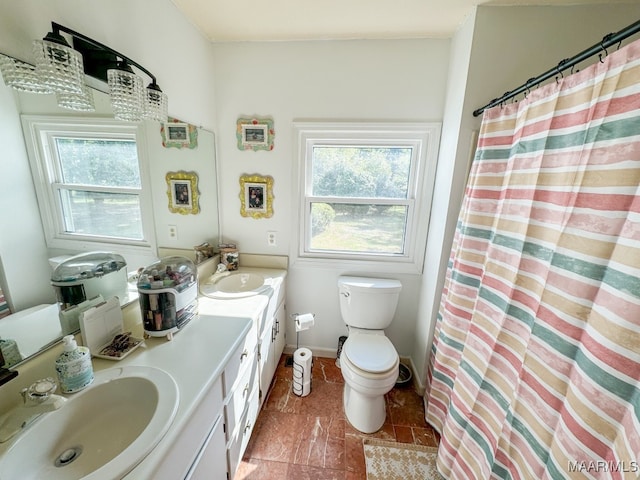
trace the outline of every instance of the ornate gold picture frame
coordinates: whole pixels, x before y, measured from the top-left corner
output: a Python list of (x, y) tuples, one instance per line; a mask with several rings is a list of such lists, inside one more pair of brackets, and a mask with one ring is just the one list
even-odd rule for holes
[(174, 213), (178, 213), (183, 215), (199, 213), (199, 204), (198, 177), (195, 172), (190, 172), (180, 171), (178, 172), (168, 172), (165, 177), (168, 189), (167, 193), (169, 204), (169, 210)]
[(242, 217), (251, 217), (255, 219), (264, 218), (270, 218), (273, 214), (273, 178), (270, 176), (262, 176), (255, 174), (251, 175), (244, 175), (240, 177), (240, 187), (241, 213)]

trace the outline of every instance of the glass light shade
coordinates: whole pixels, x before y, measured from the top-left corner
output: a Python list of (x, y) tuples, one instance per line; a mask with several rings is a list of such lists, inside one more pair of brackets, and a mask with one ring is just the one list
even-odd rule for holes
[(51, 89), (40, 82), (35, 72), (35, 67), (29, 64), (12, 58), (5, 55), (0, 55), (0, 72), (6, 85), (16, 90), (29, 93), (46, 94), (52, 93)]
[(144, 110), (143, 114), (144, 118), (161, 122), (166, 122), (168, 119), (168, 96), (162, 92), (156, 84), (151, 84), (146, 89), (146, 100), (144, 104)]
[(90, 112), (95, 111), (94, 99), (92, 90), (84, 84), (80, 94), (74, 93), (56, 93), (57, 102), (59, 107), (77, 111), (81, 111)]
[(82, 56), (79, 52), (68, 46), (58, 43), (45, 40), (35, 40), (33, 47), (34, 54), (36, 61), (36, 73), (41, 83), (51, 88), (54, 92), (69, 93), (81, 93), (84, 82), (84, 73)]
[(110, 90), (110, 95), (111, 103), (114, 113), (116, 119), (127, 121), (137, 121), (142, 120), (144, 100), (144, 90), (142, 78), (129, 71), (118, 69), (109, 69), (107, 72), (108, 83)]

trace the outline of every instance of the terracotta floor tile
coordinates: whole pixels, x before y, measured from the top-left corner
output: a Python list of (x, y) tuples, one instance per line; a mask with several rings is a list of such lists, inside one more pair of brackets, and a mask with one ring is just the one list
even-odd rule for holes
[(419, 445), (435, 447), (439, 446), (439, 439), (437, 433), (431, 428), (423, 428), (413, 427), (411, 428), (413, 435), (413, 443)]
[(234, 480), (281, 480), (287, 478), (287, 473), (289, 464), (285, 463), (267, 461), (256, 459), (248, 459), (241, 462), (235, 475)]
[(312, 370), (313, 378), (326, 382), (344, 384), (344, 379), (341, 370), (335, 364), (335, 359), (323, 358), (314, 358), (314, 362)]
[(394, 425), (395, 438), (397, 442), (404, 443), (414, 443), (414, 434), (412, 428), (410, 427), (398, 425)]
[(292, 379), (288, 377), (276, 377), (273, 382), (269, 391), (263, 407), (264, 410), (268, 410), (277, 411), (285, 413), (299, 413), (299, 409), (301, 398), (294, 394), (292, 390)]
[(344, 480), (345, 476), (345, 470), (338, 470), (328, 469), (310, 466), (292, 464), (289, 467), (286, 479), (289, 480)]
[(343, 385), (336, 383), (331, 383), (313, 380), (310, 394), (305, 397), (301, 397), (298, 407), (298, 413), (302, 414), (320, 416), (330, 416), (343, 417)]
[(293, 459), (293, 463), (303, 465), (308, 465), (322, 467), (327, 467), (325, 461), (326, 453), (330, 438), (329, 434), (333, 420), (331, 417), (304, 416), (304, 421), (300, 422), (294, 446)]
[(353, 472), (365, 472), (365, 462), (363, 442), (362, 438), (358, 435), (345, 435), (345, 470)]
[(314, 357), (312, 391), (307, 397), (299, 397), (292, 393), (292, 367), (286, 367), (286, 355), (279, 362), (274, 380), (269, 390), (235, 480), (288, 480), (366, 480), (366, 470), (363, 443), (364, 438), (373, 438), (432, 446), (438, 446), (439, 436), (424, 420), (423, 399), (412, 388), (394, 389), (386, 395), (387, 416), (383, 428), (372, 434), (363, 434), (350, 425), (344, 414), (342, 399), (344, 381), (341, 371), (335, 364), (335, 359)]
[(356, 472), (346, 471), (345, 474), (345, 480), (366, 480), (366, 472)]
[(411, 388), (403, 388), (401, 389), (394, 389), (390, 392), (386, 396), (391, 422), (395, 425), (401, 425), (426, 428), (427, 424), (424, 418), (424, 412), (423, 399)]
[(272, 411), (261, 411), (259, 419), (259, 430), (254, 438), (251, 439), (251, 458), (290, 463), (293, 461), (294, 449), (300, 426), (304, 422), (304, 417), (296, 415)]

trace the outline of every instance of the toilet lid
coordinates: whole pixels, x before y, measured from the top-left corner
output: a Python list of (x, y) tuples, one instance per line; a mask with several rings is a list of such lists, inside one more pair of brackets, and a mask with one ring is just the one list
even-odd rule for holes
[(347, 356), (350, 362), (360, 369), (372, 373), (379, 373), (386, 372), (393, 368), (398, 359), (398, 355), (392, 343), (386, 336), (382, 335), (357, 334), (355, 335), (350, 335), (344, 345), (342, 353)]

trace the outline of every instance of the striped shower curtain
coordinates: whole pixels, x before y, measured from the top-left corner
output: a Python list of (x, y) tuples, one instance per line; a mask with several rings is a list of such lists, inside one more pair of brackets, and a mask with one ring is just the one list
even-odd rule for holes
[(626, 46), (580, 72), (534, 90), (524, 101), (485, 111), (475, 158), (456, 232), (436, 327), (430, 367), (426, 414), (429, 422), (442, 434), (437, 466), (446, 479), (638, 478), (640, 468), (640, 41)]

